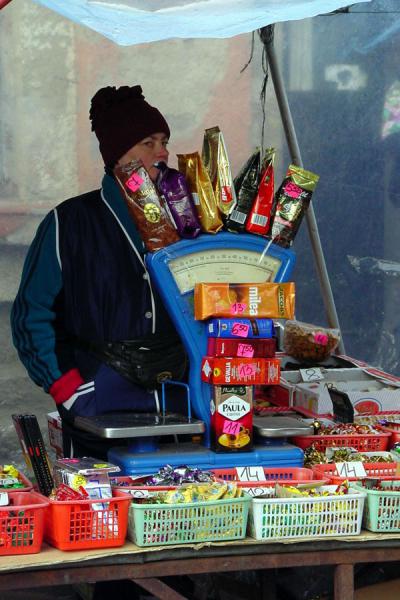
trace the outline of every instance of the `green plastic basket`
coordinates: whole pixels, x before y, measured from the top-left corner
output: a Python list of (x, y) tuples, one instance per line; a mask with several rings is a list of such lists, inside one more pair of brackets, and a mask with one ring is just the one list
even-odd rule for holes
[(241, 539), (245, 537), (249, 507), (252, 498), (245, 493), (241, 498), (180, 504), (131, 504), (128, 519), (128, 538), (139, 546), (151, 546)]
[[(400, 531), (400, 479), (394, 480), (383, 480), (379, 482), (386, 490), (371, 490), (364, 487), (358, 483), (351, 483), (351, 487), (366, 492), (367, 496), (364, 508), (363, 523), (364, 528), (373, 532), (396, 532)], [(392, 489), (393, 487), (399, 488), (399, 492)]]

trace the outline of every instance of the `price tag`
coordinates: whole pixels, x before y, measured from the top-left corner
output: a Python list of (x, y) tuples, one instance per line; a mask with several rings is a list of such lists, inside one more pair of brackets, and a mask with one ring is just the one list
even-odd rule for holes
[(246, 493), (253, 497), (266, 496), (270, 496), (274, 495), (275, 491), (275, 490), (274, 486), (268, 487), (256, 486), (258, 487), (250, 488), (243, 488)]
[(267, 481), (265, 476), (263, 467), (257, 466), (246, 466), (244, 467), (236, 467), (236, 471), (239, 481), (249, 482), (258, 481)]
[(244, 337), (248, 337), (249, 329), (249, 325), (237, 322), (234, 322), (232, 326), (232, 334), (233, 336)]
[(311, 368), (304, 369), (300, 369), (300, 374), (303, 381), (305, 382), (320, 381), (324, 379), (324, 377), (320, 369), (316, 367), (309, 367)]
[(231, 314), (236, 315), (241, 314), (246, 310), (247, 306), (245, 303), (236, 302), (231, 305)]
[(134, 172), (129, 178), (126, 182), (125, 184), (130, 190), (134, 192), (138, 190), (143, 183), (144, 180), (136, 173)]
[(238, 370), (239, 378), (242, 378), (251, 377), (255, 375), (257, 371), (257, 368), (256, 363), (252, 363), (248, 364), (240, 363), (238, 366)]
[(250, 344), (240, 343), (238, 345), (237, 352), (237, 356), (243, 357), (247, 357), (252, 358), (254, 355), (254, 349)]
[(9, 497), (7, 492), (0, 492), (0, 506), (8, 506), (9, 504)]
[(229, 434), (232, 435), (236, 435), (239, 433), (240, 429), (241, 426), (239, 422), (235, 422), (227, 420), (225, 420), (223, 424), (223, 433)]
[(320, 332), (314, 334), (314, 340), (317, 344), (325, 346), (328, 344), (328, 336), (324, 333)]
[(352, 462), (335, 463), (336, 471), (340, 477), (349, 478), (359, 478), (367, 476), (363, 463), (359, 461)]

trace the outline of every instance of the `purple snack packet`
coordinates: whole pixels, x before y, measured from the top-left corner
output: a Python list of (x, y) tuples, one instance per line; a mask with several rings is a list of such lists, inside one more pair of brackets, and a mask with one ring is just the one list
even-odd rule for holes
[(165, 199), (177, 229), (179, 235), (183, 238), (194, 238), (198, 236), (201, 230), (199, 221), (191, 192), (190, 192), (184, 175), (177, 170), (169, 167), (163, 162), (159, 162), (156, 166), (160, 171), (156, 184), (159, 192)]

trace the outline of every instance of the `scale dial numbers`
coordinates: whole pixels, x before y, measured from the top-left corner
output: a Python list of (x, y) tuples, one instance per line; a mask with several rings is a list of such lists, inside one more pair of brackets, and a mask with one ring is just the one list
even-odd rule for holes
[(216, 249), (183, 255), (170, 261), (169, 267), (180, 292), (184, 294), (193, 290), (196, 283), (260, 283), (268, 281), (273, 281), (281, 265), (281, 260), (268, 254), (245, 250)]

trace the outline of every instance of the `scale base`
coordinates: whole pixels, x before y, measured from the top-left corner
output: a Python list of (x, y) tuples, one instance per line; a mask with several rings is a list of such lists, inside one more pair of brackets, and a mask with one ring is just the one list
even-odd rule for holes
[(153, 474), (167, 464), (176, 467), (183, 465), (200, 468), (204, 470), (220, 468), (230, 468), (238, 466), (287, 467), (302, 467), (304, 455), (302, 449), (287, 443), (279, 443), (275, 441), (269, 445), (255, 446), (253, 451), (249, 452), (223, 453), (217, 453), (199, 444), (188, 443), (164, 444), (157, 450), (150, 452), (141, 452), (137, 454), (131, 452), (125, 447), (112, 448), (108, 454), (108, 461), (119, 466), (123, 475)]

